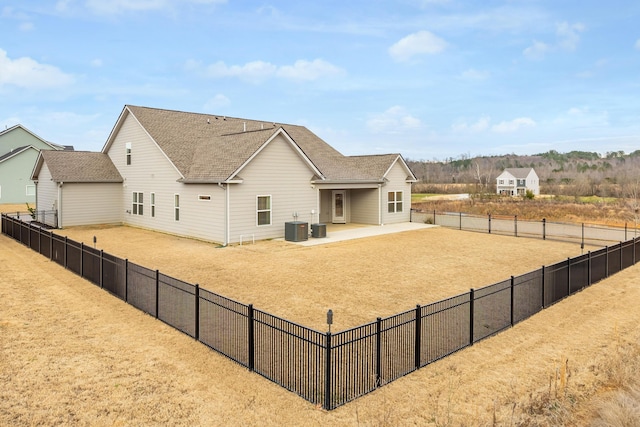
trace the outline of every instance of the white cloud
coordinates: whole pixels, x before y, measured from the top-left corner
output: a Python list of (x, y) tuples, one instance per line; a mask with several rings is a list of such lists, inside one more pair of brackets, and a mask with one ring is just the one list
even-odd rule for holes
[(209, 77), (217, 78), (226, 77), (235, 77), (254, 83), (259, 83), (275, 75), (278, 67), (268, 62), (260, 61), (252, 61), (241, 66), (237, 65), (227, 66), (223, 61), (219, 61), (209, 66), (208, 65), (206, 73)]
[(393, 106), (384, 112), (373, 116), (372, 118), (367, 121), (366, 125), (370, 132), (377, 133), (400, 133), (407, 130), (413, 130), (421, 128), (422, 124), (419, 119), (414, 117), (407, 112), (404, 107), (398, 106)]
[(489, 129), (490, 123), (490, 117), (484, 116), (473, 123), (468, 123), (463, 120), (458, 121), (452, 125), (452, 130), (455, 132), (462, 132), (479, 133), (485, 131)]
[(490, 77), (489, 76), (489, 72), (485, 71), (476, 70), (476, 69), (471, 68), (466, 70), (461, 73), (461, 78), (465, 80), (485, 80)]
[(558, 43), (559, 47), (565, 50), (572, 51), (576, 49), (578, 44), (580, 40), (580, 35), (578, 34), (585, 30), (585, 26), (580, 23), (573, 24), (569, 24), (566, 22), (558, 23), (556, 32), (560, 39)]
[[(274, 77), (298, 81), (311, 81), (333, 76), (337, 76), (345, 74), (344, 70), (328, 62), (321, 59), (316, 59), (312, 61), (304, 60), (298, 60), (292, 65), (277, 66), (268, 62), (262, 61), (255, 61), (247, 63), (243, 65), (227, 65), (223, 61), (219, 61), (206, 67), (205, 74), (209, 77), (216, 78), (233, 77), (253, 83), (260, 83)], [(185, 69), (192, 71), (196, 71), (202, 66), (196, 61), (190, 60), (185, 63)]]
[(557, 39), (555, 44), (550, 44), (534, 40), (533, 44), (524, 50), (523, 54), (527, 59), (538, 60), (543, 58), (547, 53), (561, 50), (564, 51), (575, 51), (580, 41), (580, 34), (587, 28), (581, 23), (570, 24), (566, 22), (562, 22), (556, 25), (556, 33)]
[(207, 101), (204, 106), (205, 111), (214, 111), (223, 107), (230, 105), (230, 101), (229, 98), (222, 94), (216, 94), (215, 96)]
[(524, 127), (534, 127), (536, 124), (536, 122), (530, 118), (526, 117), (518, 118), (509, 121), (504, 121), (491, 127), (491, 131), (498, 133), (509, 133), (514, 132)]
[(321, 59), (315, 59), (314, 61), (298, 60), (292, 65), (283, 66), (278, 69), (277, 74), (280, 77), (295, 80), (316, 80), (320, 78), (335, 75), (345, 74), (343, 70)]
[(417, 55), (426, 54), (436, 54), (442, 52), (447, 46), (447, 42), (428, 31), (419, 31), (403, 38), (389, 48), (389, 54), (397, 61), (406, 61)]
[(635, 48), (638, 50), (640, 50), (640, 39), (638, 39), (635, 44)]
[(34, 28), (34, 26), (32, 22), (24, 22), (19, 25), (19, 30), (25, 32), (32, 31)]
[(46, 64), (41, 64), (30, 58), (24, 57), (13, 60), (7, 56), (7, 52), (0, 48), (0, 86), (7, 85), (12, 85), (29, 89), (65, 86), (73, 83), (74, 79), (72, 75), (66, 74), (54, 66)]
[(536, 41), (534, 40), (533, 44), (529, 48), (524, 49), (523, 54), (526, 58), (531, 59), (542, 59), (546, 53), (550, 51), (550, 46), (542, 42)]
[[(134, 12), (139, 11), (162, 10), (180, 7), (185, 3), (202, 4), (219, 4), (226, 3), (226, 0), (107, 0), (86, 0), (86, 7), (96, 14), (101, 14), (110, 15), (132, 11)], [(67, 8), (69, 0), (60, 0), (56, 6), (59, 10), (63, 10)]]
[(96, 58), (97, 59), (93, 59), (90, 64), (92, 67), (97, 68), (102, 67), (103, 63), (102, 59)]

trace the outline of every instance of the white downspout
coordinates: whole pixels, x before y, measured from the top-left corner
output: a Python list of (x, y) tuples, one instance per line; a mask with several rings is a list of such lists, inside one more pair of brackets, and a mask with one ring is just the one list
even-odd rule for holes
[(378, 211), (379, 215), (378, 221), (379, 225), (384, 225), (382, 222), (382, 192), (381, 190), (382, 184), (378, 184), (378, 201), (379, 207)]
[(63, 207), (62, 198), (62, 190), (63, 182), (59, 182), (58, 185), (58, 204), (57, 208), (58, 212), (58, 219), (57, 217), (58, 222), (57, 227), (62, 230), (62, 205)]
[(227, 246), (229, 243), (229, 237), (230, 233), (229, 226), (229, 216), (230, 218), (229, 211), (229, 184), (224, 185), (223, 183), (218, 183), (219, 187), (224, 190), (225, 194), (225, 206), (224, 235), (224, 239), (223, 246)]

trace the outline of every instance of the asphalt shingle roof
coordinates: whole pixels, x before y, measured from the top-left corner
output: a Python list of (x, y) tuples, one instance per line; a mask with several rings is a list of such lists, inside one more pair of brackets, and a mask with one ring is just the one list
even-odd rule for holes
[(41, 150), (41, 155), (49, 170), (54, 181), (59, 182), (124, 182), (122, 177), (107, 154), (97, 152), (75, 151)]
[(127, 105), (126, 107), (155, 141), (184, 177), (188, 181), (223, 181), (230, 177), (271, 137), (282, 128), (327, 180), (381, 180), (388, 169), (400, 154), (364, 156), (344, 156), (316, 135), (303, 126), (220, 116)]

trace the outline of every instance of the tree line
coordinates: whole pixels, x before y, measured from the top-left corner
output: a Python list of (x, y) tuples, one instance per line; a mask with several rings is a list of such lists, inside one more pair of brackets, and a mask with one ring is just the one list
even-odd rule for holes
[(603, 155), (595, 152), (575, 151), (563, 153), (553, 150), (544, 153), (529, 155), (519, 155), (511, 154), (495, 156), (483, 156), (473, 157), (465, 155), (440, 161), (431, 161), (407, 159), (407, 163), (419, 180), (417, 187), (424, 190), (440, 188), (450, 188), (454, 193), (456, 188), (465, 187), (471, 192), (495, 192), (496, 178), (505, 168), (534, 168), (540, 180), (541, 193), (546, 194), (581, 196), (620, 197), (629, 197), (630, 192), (637, 192), (640, 185), (640, 149), (628, 154), (623, 151), (608, 152)]

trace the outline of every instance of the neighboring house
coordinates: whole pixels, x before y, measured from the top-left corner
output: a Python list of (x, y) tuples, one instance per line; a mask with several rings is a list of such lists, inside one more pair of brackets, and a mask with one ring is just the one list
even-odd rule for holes
[[(82, 179), (62, 176), (65, 166), (77, 163), (72, 153), (42, 153), (31, 176), (37, 183), (38, 203), (58, 208), (58, 227), (94, 223), (95, 207), (103, 213), (100, 223), (119, 223), (227, 244), (249, 239), (264, 239), (284, 237), (286, 222), (384, 224), (410, 221), (411, 184), (417, 180), (400, 154), (360, 156), (344, 156), (306, 128), (301, 126), (126, 105), (99, 155), (84, 160), (97, 162), (103, 169), (99, 175)], [(115, 170), (106, 171), (105, 156), (109, 159)], [(68, 191), (73, 191), (73, 201), (69, 200)], [(75, 172), (81, 174), (84, 167)]]
[(534, 195), (540, 195), (539, 179), (533, 168), (506, 168), (496, 179), (496, 184), (497, 194), (513, 196), (524, 196), (529, 189)]
[(25, 203), (36, 204), (36, 191), (35, 186), (30, 177), (32, 171), (40, 150), (57, 150), (72, 149), (72, 147), (67, 147), (47, 142), (19, 124), (0, 132), (0, 204), (20, 204)]

